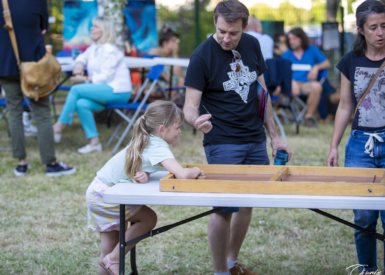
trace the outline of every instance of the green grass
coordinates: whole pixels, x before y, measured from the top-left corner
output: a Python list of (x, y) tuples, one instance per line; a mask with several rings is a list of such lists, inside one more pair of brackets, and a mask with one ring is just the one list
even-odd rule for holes
[[(0, 151), (0, 274), (96, 274), (100, 245), (99, 233), (87, 229), (85, 194), (87, 187), (97, 172), (111, 156), (112, 147), (104, 150), (102, 154), (80, 155), (76, 151), (79, 147), (84, 146), (87, 142), (79, 122), (76, 119), (74, 125), (63, 132), (62, 142), (55, 147), (58, 160), (77, 167), (77, 173), (71, 176), (56, 178), (49, 178), (44, 175), (45, 166), (40, 163), (40, 157), (35, 137), (26, 137), (26, 146), (31, 167), (26, 177), (16, 178), (13, 174), (13, 168), (17, 165), (10, 152)], [(356, 253), (352, 229), (305, 209), (287, 209), (262, 208), (254, 209), (251, 224), (240, 254), (240, 261), (259, 274), (347, 274), (345, 268), (358, 263)], [(207, 238), (207, 226), (209, 217), (201, 219), (140, 242), (137, 248), (137, 261), (139, 274), (213, 274), (211, 258)], [(296, 135), (292, 125), (286, 125), (287, 142), (293, 152), (290, 165), (311, 165), (323, 166), (328, 155), (332, 126), (323, 124), (320, 129), (310, 129), (301, 127), (300, 135)], [(190, 128), (182, 133), (172, 150), (180, 163), (206, 163), (202, 142), (202, 134), (192, 135)], [(158, 227), (183, 219), (210, 209), (206, 207), (181, 207), (151, 206), (158, 215)], [(11, 147), (4, 122), (0, 122), (0, 147)], [(353, 221), (353, 214), (351, 210), (327, 210), (331, 213), (349, 221)], [(113, 131), (104, 125), (98, 125), (103, 146)], [(340, 165), (343, 166), (344, 145), (347, 139), (346, 133), (339, 148), (340, 156)], [(379, 244), (378, 262), (382, 271), (383, 246)], [(129, 257), (126, 257), (126, 266), (129, 271)]]

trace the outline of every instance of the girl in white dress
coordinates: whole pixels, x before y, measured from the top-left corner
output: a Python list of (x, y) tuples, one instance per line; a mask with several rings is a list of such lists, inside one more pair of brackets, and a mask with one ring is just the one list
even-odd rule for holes
[[(174, 144), (181, 131), (180, 126), (184, 119), (183, 112), (171, 101), (157, 101), (149, 105), (144, 115), (139, 118), (135, 125), (133, 138), (129, 145), (110, 159), (97, 173), (95, 178), (90, 185), (86, 194), (86, 199), (88, 210), (88, 228), (100, 232), (101, 240), (101, 252), (98, 271), (99, 274), (118, 274), (119, 268), (119, 204), (107, 204), (103, 202), (103, 194), (109, 188), (118, 183), (135, 184), (148, 182), (149, 175), (164, 167), (178, 178), (191, 179), (204, 174), (198, 167), (190, 168), (183, 168), (175, 159), (168, 145)], [(125, 239), (128, 241), (147, 233), (155, 227), (157, 220), (155, 212), (145, 205), (126, 205), (126, 222), (136, 222), (126, 230)], [(126, 253), (132, 249), (136, 244), (126, 246)]]

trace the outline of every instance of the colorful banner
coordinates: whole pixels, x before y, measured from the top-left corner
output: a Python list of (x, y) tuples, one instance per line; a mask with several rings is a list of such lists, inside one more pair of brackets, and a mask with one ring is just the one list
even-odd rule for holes
[(151, 48), (158, 47), (158, 36), (156, 28), (156, 8), (154, 0), (143, 0), (139, 1), (135, 0), (134, 1), (130, 0), (126, 6), (123, 10), (123, 15), (124, 15), (126, 24), (129, 28), (131, 33), (132, 39), (135, 45), (138, 50), (140, 55), (142, 55), (150, 50)]
[(93, 42), (90, 38), (90, 29), (92, 25), (92, 19), (97, 17), (97, 2), (93, 0), (85, 0), (81, 1), (77, 0), (69, 1), (68, 0), (64, 2), (63, 14), (64, 18), (63, 23), (63, 49), (66, 51), (70, 51), (74, 48), (77, 48), (83, 51)]

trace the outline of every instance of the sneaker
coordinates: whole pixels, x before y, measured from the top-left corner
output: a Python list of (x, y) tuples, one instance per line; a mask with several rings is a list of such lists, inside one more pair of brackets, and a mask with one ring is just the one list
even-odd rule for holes
[(315, 127), (317, 126), (313, 118), (311, 117), (305, 117), (304, 120), (304, 126), (309, 127)]
[(30, 167), (30, 164), (28, 163), (24, 165), (18, 165), (14, 170), (14, 172), (15, 176), (19, 177), (21, 176), (25, 176), (27, 172), (29, 167)]
[(36, 127), (34, 125), (30, 125), (28, 126), (24, 126), (24, 135), (27, 136), (37, 136), (38, 131)]
[(78, 149), (78, 152), (82, 154), (85, 154), (90, 153), (94, 151), (101, 152), (102, 150), (102, 146), (100, 142), (98, 145), (94, 146), (90, 146), (89, 144), (83, 147)]
[(52, 177), (64, 175), (70, 175), (75, 173), (76, 171), (76, 169), (72, 167), (68, 167), (61, 162), (60, 163), (56, 163), (53, 165), (47, 165), (46, 171), (46, 175), (50, 177)]
[(257, 275), (257, 274), (252, 272), (248, 270), (243, 266), (238, 263), (236, 263), (229, 271), (230, 275)]

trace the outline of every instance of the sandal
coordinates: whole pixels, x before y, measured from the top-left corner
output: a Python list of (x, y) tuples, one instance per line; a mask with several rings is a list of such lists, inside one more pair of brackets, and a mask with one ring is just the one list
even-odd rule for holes
[(109, 268), (112, 264), (119, 264), (119, 262), (115, 262), (111, 261), (110, 256), (110, 254), (109, 254), (106, 256), (107, 262), (106, 266), (105, 264), (104, 266), (103, 262), (99, 262), (99, 265), (111, 275), (114, 275)]

